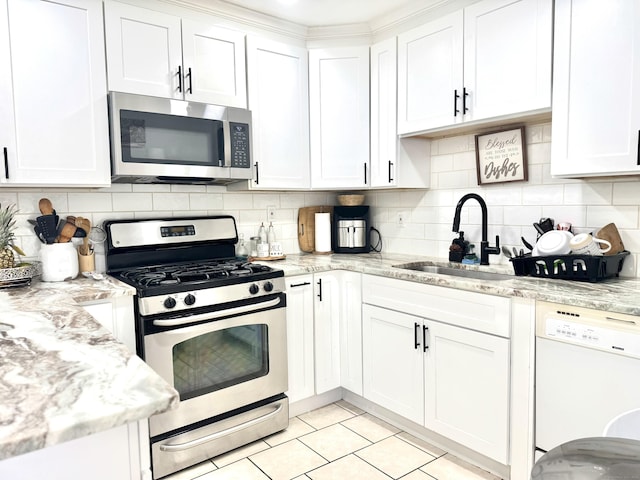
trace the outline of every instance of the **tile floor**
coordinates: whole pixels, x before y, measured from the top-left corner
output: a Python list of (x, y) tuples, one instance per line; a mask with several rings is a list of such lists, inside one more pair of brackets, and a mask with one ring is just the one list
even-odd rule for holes
[(499, 480), (499, 478), (400, 430), (344, 401), (340, 401), (291, 419), (289, 427), (285, 430), (167, 477), (162, 480), (336, 480), (382, 480), (386, 479), (423, 480)]

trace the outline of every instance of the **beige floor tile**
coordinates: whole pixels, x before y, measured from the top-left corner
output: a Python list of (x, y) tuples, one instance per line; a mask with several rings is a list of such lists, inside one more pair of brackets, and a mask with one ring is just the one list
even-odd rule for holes
[(356, 455), (393, 478), (397, 479), (427, 463), (433, 461), (434, 457), (425, 452), (394, 436), (388, 438), (355, 453)]
[(291, 440), (291, 441), (281, 444), (270, 449), (256, 454), (249, 458), (254, 463), (273, 480), (288, 480), (314, 469), (327, 463), (323, 458), (298, 440)]
[(263, 472), (247, 459), (243, 459), (193, 480), (269, 480), (269, 477), (264, 474)]
[(393, 426), (369, 414), (364, 414), (341, 422), (344, 426), (364, 437), (372, 442), (376, 442), (400, 432), (400, 430)]
[(340, 424), (336, 424), (299, 438), (299, 440), (329, 461), (333, 461), (370, 445), (371, 442)]
[(420, 470), (416, 470), (400, 478), (400, 480), (436, 480), (431, 476), (427, 474)]
[(259, 440), (238, 448), (213, 458), (212, 460), (215, 465), (220, 468), (259, 452), (268, 449), (269, 445), (263, 441)]
[(216, 467), (211, 461), (207, 460), (169, 476), (164, 478), (163, 480), (191, 480), (201, 476), (206, 473), (216, 470)]
[(441, 456), (445, 454), (445, 451), (433, 445), (406, 432), (399, 432), (396, 436), (425, 451), (436, 458)]
[(272, 447), (315, 431), (315, 429), (308, 424), (295, 417), (289, 420), (289, 426), (283, 431), (273, 434), (263, 440)]
[(349, 455), (340, 459), (325, 466), (319, 468), (306, 474), (313, 480), (389, 480), (389, 477), (361, 459), (353, 455)]
[(500, 480), (500, 478), (491, 474), (452, 455), (446, 454), (421, 468), (421, 470), (440, 480)]
[(336, 402), (335, 403), (335, 404), (343, 408), (356, 415), (360, 415), (364, 413), (365, 413), (365, 411), (359, 408), (344, 400), (340, 400)]
[(354, 414), (335, 404), (331, 404), (326, 406), (298, 416), (302, 420), (318, 430), (327, 426), (341, 422), (355, 416)]

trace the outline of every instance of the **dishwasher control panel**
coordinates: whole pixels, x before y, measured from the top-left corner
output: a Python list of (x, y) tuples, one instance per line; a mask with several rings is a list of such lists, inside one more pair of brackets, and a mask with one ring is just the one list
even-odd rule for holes
[(551, 339), (633, 357), (640, 358), (640, 317), (616, 314), (612, 314), (602, 311), (539, 302), (537, 306), (537, 324), (536, 333), (538, 337)]

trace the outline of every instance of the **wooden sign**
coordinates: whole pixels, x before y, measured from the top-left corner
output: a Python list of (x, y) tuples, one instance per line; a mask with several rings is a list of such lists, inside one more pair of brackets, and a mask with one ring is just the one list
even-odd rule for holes
[(475, 136), (477, 172), (478, 185), (527, 180), (527, 170), (526, 151), (524, 147), (524, 127), (507, 129)]

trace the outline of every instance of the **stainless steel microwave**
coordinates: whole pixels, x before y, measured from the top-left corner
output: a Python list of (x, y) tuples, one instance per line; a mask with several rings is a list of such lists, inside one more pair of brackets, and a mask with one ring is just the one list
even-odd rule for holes
[(156, 97), (109, 92), (109, 116), (112, 168), (112, 183), (150, 183), (227, 184), (237, 181), (252, 178), (251, 157), (251, 111), (243, 109)]

